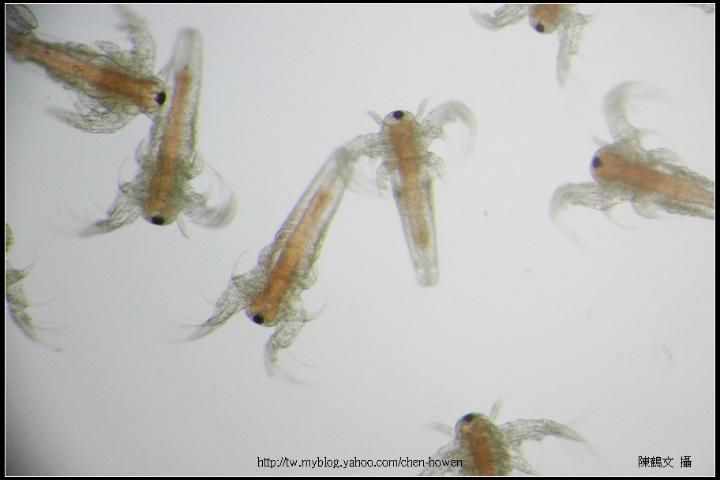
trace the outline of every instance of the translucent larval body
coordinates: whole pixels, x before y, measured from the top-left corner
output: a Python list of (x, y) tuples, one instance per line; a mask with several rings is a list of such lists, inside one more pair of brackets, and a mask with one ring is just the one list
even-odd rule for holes
[(17, 62), (31, 62), (42, 67), (51, 78), (79, 94), (75, 113), (51, 108), (51, 113), (71, 126), (93, 133), (110, 133), (122, 128), (140, 112), (154, 116), (166, 100), (165, 83), (153, 74), (155, 59), (155, 45), (145, 22), (126, 7), (117, 6), (123, 21), (120, 28), (127, 32), (133, 48), (127, 52), (111, 42), (97, 42), (98, 51), (86, 45), (71, 43), (55, 43), (42, 40), (33, 33), (38, 23), (28, 8), (20, 5), (8, 5), (7, 10), (7, 20), (6, 49)]
[[(520, 447), (525, 440), (540, 441), (547, 436), (551, 436), (579, 442), (585, 441), (578, 433), (567, 427), (551, 420), (539, 419), (535, 420), (525, 419), (516, 420), (499, 425), (495, 424), (500, 404), (495, 403), (489, 417), (479, 413), (468, 414), (459, 419), (454, 430), (454, 439), (433, 455), (432, 459), (437, 461), (437, 465), (431, 466), (423, 470), (419, 475), (442, 475), (446, 474), (482, 476), (501, 476), (510, 475), (514, 469), (530, 474), (537, 474), (522, 455)], [(460, 460), (456, 462), (443, 462), (443, 460)]]
[(380, 159), (382, 163), (378, 171), (379, 182), (384, 188), (386, 177), (390, 179), (393, 194), (400, 216), (406, 240), (414, 266), (418, 283), (423, 286), (437, 285), (439, 275), (436, 234), (433, 201), (433, 182), (443, 161), (429, 150), (430, 144), (443, 135), (445, 123), (459, 121), (474, 134), (475, 128), (475, 118), (471, 111), (461, 102), (449, 102), (428, 113), (425, 118), (419, 119), (409, 112), (400, 110), (389, 113), (383, 120), (374, 116), (381, 125), (380, 133), (360, 136), (348, 143), (347, 147), (354, 155)]
[(5, 247), (6, 259), (5, 263), (6, 273), (6, 284), (5, 297), (10, 317), (13, 321), (27, 337), (34, 341), (39, 341), (33, 321), (29, 314), (25, 311), (29, 305), (21, 282), (29, 273), (29, 269), (14, 269), (7, 258), (7, 255), (12, 248), (14, 242), (14, 238), (11, 227), (6, 223), (5, 226)]
[(276, 328), (266, 345), (265, 362), (267, 372), (272, 373), (277, 362), (279, 350), (289, 347), (309, 319), (301, 304), (300, 294), (314, 283), (315, 277), (313, 267), (319, 256), (322, 244), (331, 221), (342, 199), (353, 172), (355, 160), (346, 149), (342, 148), (335, 151), (315, 177), (277, 234), (273, 242), (260, 252), (257, 266), (247, 274), (234, 276), (217, 303), (215, 313), (199, 329), (194, 338), (202, 337), (222, 325), (237, 312), (244, 309), (248, 317), (256, 324)]
[(85, 234), (108, 232), (134, 221), (141, 215), (149, 222), (156, 225), (168, 225), (174, 222), (183, 213), (196, 223), (209, 227), (218, 227), (226, 224), (232, 219), (235, 209), (234, 197), (225, 191), (222, 200), (215, 206), (209, 204), (209, 195), (202, 195), (193, 191), (190, 182), (202, 172), (204, 167), (202, 159), (196, 150), (198, 106), (201, 87), (202, 65), (202, 45), (200, 33), (187, 27), (179, 35), (172, 60), (161, 72), (166, 81), (168, 98), (154, 120), (149, 139), (139, 145), (136, 155), (140, 170), (132, 181), (121, 185), (119, 193), (105, 220), (98, 221)]
[(623, 202), (630, 202), (638, 214), (653, 218), (658, 210), (713, 219), (715, 207), (714, 182), (680, 165), (678, 155), (665, 148), (647, 150), (641, 145), (642, 131), (631, 125), (627, 117), (627, 101), (636, 84), (627, 82), (620, 85), (607, 94), (605, 101), (605, 115), (614, 143), (603, 146), (594, 153), (590, 168), (595, 182), (563, 185), (556, 190), (551, 203), (551, 214), (554, 220), (561, 210), (570, 205), (578, 205), (606, 211)]
[(578, 52), (584, 26), (590, 21), (590, 17), (579, 13), (576, 6), (571, 4), (508, 4), (500, 7), (491, 15), (475, 7), (470, 11), (474, 20), (483, 27), (493, 30), (497, 30), (509, 25), (516, 23), (527, 17), (531, 27), (539, 33), (549, 34), (557, 31), (559, 40), (559, 48), (557, 56), (557, 77), (560, 85), (565, 85), (570, 69), (572, 56)]

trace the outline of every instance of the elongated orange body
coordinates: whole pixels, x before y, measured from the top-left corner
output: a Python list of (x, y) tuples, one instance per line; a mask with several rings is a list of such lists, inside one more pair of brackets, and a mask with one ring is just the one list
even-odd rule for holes
[(658, 209), (673, 213), (714, 219), (715, 207), (715, 185), (713, 181), (681, 165), (679, 156), (667, 148), (645, 149), (642, 145), (643, 130), (634, 127), (628, 117), (627, 104), (632, 93), (640, 89), (640, 85), (632, 82), (624, 82), (612, 89), (605, 97), (605, 117), (614, 142), (604, 146), (596, 151), (591, 162), (591, 173), (595, 182), (564, 185), (558, 188), (553, 196), (550, 210), (552, 218), (556, 219), (563, 208), (569, 205), (581, 205), (599, 210), (606, 211), (623, 202), (630, 202), (637, 213), (647, 217), (655, 217)]
[(212, 205), (208, 194), (200, 194), (193, 191), (191, 181), (203, 172), (204, 164), (196, 149), (198, 112), (202, 75), (202, 38), (197, 30), (186, 28), (179, 33), (172, 58), (160, 73), (165, 81), (167, 98), (154, 119), (149, 138), (141, 143), (135, 155), (140, 169), (132, 181), (123, 184), (107, 219), (95, 223), (86, 233), (91, 234), (110, 231), (133, 221), (141, 215), (154, 225), (169, 225), (176, 221), (181, 214), (185, 214), (195, 222), (208, 227), (224, 226), (235, 213), (235, 202), (231, 193), (224, 200)]
[(43, 67), (51, 77), (81, 91), (98, 96), (110, 96), (133, 105), (146, 112), (156, 111), (164, 100), (164, 84), (156, 77), (139, 77), (124, 70), (118, 65), (112, 65), (110, 61), (102, 61), (101, 55), (82, 45), (52, 43), (41, 40), (31, 35), (23, 35), (7, 35), (7, 48), (13, 56), (24, 61), (30, 61)]
[(419, 284), (426, 286), (436, 285), (438, 277), (438, 264), (432, 193), (432, 178), (428, 171), (428, 153), (422, 142), (422, 129), (413, 115), (405, 111), (395, 111), (388, 115), (383, 122), (383, 129), (390, 145), (390, 151), (387, 160), (387, 167), (391, 174), (393, 193), (401, 218), (407, 241), (415, 267)]
[(50, 107), (49, 112), (68, 125), (92, 133), (112, 133), (123, 127), (141, 112), (154, 117), (166, 100), (166, 91), (164, 82), (154, 74), (155, 46), (152, 36), (144, 20), (127, 7), (119, 5), (115, 7), (123, 20), (119, 28), (127, 32), (132, 48), (126, 52), (111, 42), (102, 41), (97, 43), (98, 50), (87, 45), (72, 43), (48, 42), (35, 35), (38, 23), (30, 9), (21, 5), (8, 5), (6, 11), (6, 44), (8, 53), (18, 62), (31, 62), (43, 68), (50, 78), (78, 93), (78, 99), (75, 103), (75, 112)]
[(295, 230), (290, 233), (278, 260), (273, 266), (267, 277), (265, 287), (257, 296), (253, 297), (248, 308), (248, 314), (256, 323), (270, 326), (276, 323), (278, 308), (284, 296), (291, 290), (290, 285), (299, 272), (299, 268), (304, 258), (310, 254), (311, 249), (315, 247), (314, 243), (322, 226), (322, 220), (327, 211), (331, 207), (332, 193), (326, 190), (321, 190), (314, 195)]
[(160, 142), (154, 169), (148, 189), (148, 196), (143, 206), (146, 217), (154, 224), (162, 225), (167, 223), (177, 216), (177, 204), (174, 200), (174, 193), (181, 181), (179, 167), (192, 161), (192, 156), (187, 157), (189, 151), (191, 156), (195, 146), (188, 145), (188, 121), (193, 129), (195, 103), (196, 99), (192, 98), (190, 94), (193, 89), (193, 82), (198, 82), (187, 67), (183, 67), (174, 76), (174, 85), (170, 107), (165, 123), (164, 133), (158, 138)]
[(273, 242), (261, 251), (257, 266), (248, 273), (234, 276), (216, 304), (215, 312), (192, 338), (202, 337), (222, 325), (240, 309), (244, 309), (248, 317), (257, 324), (276, 328), (266, 345), (265, 366), (269, 373), (273, 372), (280, 350), (289, 347), (308, 319), (300, 301), (300, 293), (310, 287), (314, 281), (313, 268), (319, 256), (323, 241), (333, 217), (339, 206), (352, 176), (357, 158), (344, 148), (339, 148), (331, 156), (316, 175), (277, 233)]
[(603, 148), (597, 152), (592, 162), (592, 175), (598, 182), (616, 182), (624, 185), (640, 193), (661, 195), (669, 200), (684, 203), (697, 204), (714, 209), (715, 197), (714, 193), (689, 180), (663, 172), (641, 163), (628, 161), (611, 148)]
[[(396, 110), (386, 115), (383, 119), (375, 113), (370, 114), (381, 126), (380, 133), (362, 135), (348, 142), (346, 147), (356, 155), (382, 160), (378, 170), (378, 184), (384, 189), (389, 179), (395, 201), (400, 217), (407, 245), (413, 264), (417, 281), (422, 286), (435, 286), (438, 282), (439, 272), (433, 198), (433, 183), (443, 161), (429, 149), (433, 141), (444, 136), (446, 124), (456, 121), (468, 129), (470, 140), (466, 146), (471, 146), (476, 127), (474, 114), (461, 102), (451, 101), (439, 106), (419, 119), (408, 111)], [(424, 102), (420, 109), (424, 110)]]

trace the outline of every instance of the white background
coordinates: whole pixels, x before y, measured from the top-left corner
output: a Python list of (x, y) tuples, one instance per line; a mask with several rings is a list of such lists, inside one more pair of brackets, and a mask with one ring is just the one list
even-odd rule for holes
[[(426, 458), (451, 439), (427, 425), (438, 421), (451, 426), (468, 411), (488, 412), (495, 399), (505, 399), (499, 422), (523, 418), (549, 418), (571, 426), (588, 440), (587, 446), (553, 438), (524, 445), (528, 461), (542, 474), (712, 474), (715, 470), (715, 222), (663, 213), (659, 219), (641, 219), (625, 204), (610, 218), (592, 209), (574, 208), (562, 215), (560, 228), (549, 221), (548, 206), (554, 189), (567, 182), (588, 182), (595, 137), (610, 139), (602, 114), (603, 95), (622, 81), (636, 80), (662, 93), (632, 101), (631, 121), (654, 132), (645, 145), (671, 147), (695, 171), (715, 179), (715, 15), (680, 6), (592, 6), (580, 10), (592, 15), (565, 89), (555, 80), (556, 35), (540, 36), (525, 21), (497, 32), (485, 31), (472, 20), (467, 6), (174, 6), (136, 6), (148, 22), (157, 43), (157, 70), (169, 60), (178, 30), (191, 25), (204, 34), (204, 73), (197, 148), (234, 189), (239, 204), (235, 220), (223, 230), (206, 230), (189, 223), (190, 241), (175, 226), (157, 227), (142, 220), (104, 236), (81, 239), (76, 232), (103, 216), (115, 196), (119, 169), (133, 165), (136, 145), (148, 134), (150, 119), (141, 116), (115, 135), (93, 135), (65, 126), (45, 112), (48, 107), (70, 108), (75, 95), (50, 80), (38, 66), (6, 64), (6, 216), (17, 237), (10, 259), (16, 268), (35, 262), (24, 286), (43, 339), (61, 347), (62, 353), (29, 341), (12, 323), (6, 322), (6, 368), (7, 472), (17, 474), (416, 474), (418, 469), (258, 469), (258, 458)], [(441, 281), (435, 289), (417, 286), (394, 202), (348, 192), (329, 231), (317, 266), (318, 282), (302, 296), (307, 310), (318, 314), (279, 360), (302, 384), (267, 377), (261, 359), (270, 330), (254, 325), (241, 313), (206, 339), (191, 343), (170, 343), (207, 318), (233, 272), (250, 270), (330, 151), (355, 136), (379, 130), (365, 111), (414, 110), (425, 97), (433, 107), (453, 98), (465, 102), (478, 118), (476, 148), (467, 160), (451, 163), (435, 191)], [(128, 48), (113, 8), (105, 6), (36, 6), (40, 35), (48, 40), (87, 43), (106, 39)], [(673, 457), (674, 470), (638, 469), (639, 455)], [(683, 455), (692, 455), (692, 469), (678, 468)]]

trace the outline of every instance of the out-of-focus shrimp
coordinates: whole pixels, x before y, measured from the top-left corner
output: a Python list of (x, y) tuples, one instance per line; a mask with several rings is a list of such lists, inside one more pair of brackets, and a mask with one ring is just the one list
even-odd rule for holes
[(277, 328), (266, 344), (265, 355), (265, 367), (271, 375), (278, 360), (278, 351), (290, 346), (304, 325), (309, 319), (301, 304), (300, 293), (314, 284), (315, 276), (313, 266), (318, 258), (324, 237), (353, 174), (355, 159), (347, 149), (339, 148), (329, 158), (306, 190), (277, 234), (273, 242), (260, 252), (257, 266), (247, 274), (232, 277), (230, 283), (216, 304), (216, 311), (200, 328), (192, 338), (201, 338), (222, 325), (239, 310), (245, 309), (247, 315), (255, 324)]
[(30, 61), (42, 67), (52, 79), (79, 93), (79, 99), (75, 103), (77, 113), (51, 109), (52, 113), (63, 121), (82, 130), (95, 133), (111, 133), (123, 127), (140, 112), (153, 116), (166, 99), (165, 86), (161, 80), (153, 75), (155, 56), (155, 45), (144, 21), (125, 6), (116, 7), (123, 20), (120, 28), (126, 31), (133, 46), (129, 53), (110, 42), (96, 42), (99, 52), (85, 45), (70, 43), (52, 43), (39, 39), (33, 32), (37, 26), (35, 18), (27, 7), (19, 5), (7, 5), (7, 26), (6, 44), (8, 52), (19, 62)]
[(713, 4), (688, 4), (687, 6), (698, 8), (702, 10), (707, 14), (714, 14), (715, 12), (715, 5)]
[(449, 474), (460, 475), (493, 476), (510, 475), (514, 468), (528, 474), (537, 474), (524, 457), (520, 449), (522, 443), (527, 440), (539, 441), (548, 436), (552, 436), (580, 442), (585, 441), (578, 433), (567, 427), (551, 420), (539, 419), (535, 420), (523, 419), (507, 422), (501, 425), (495, 425), (500, 405), (496, 402), (489, 417), (479, 413), (471, 413), (460, 418), (456, 424), (453, 441), (436, 452), (431, 459), (434, 464), (423, 470), (419, 475), (438, 475)]
[(25, 296), (21, 281), (24, 278), (29, 274), (29, 269), (18, 270), (13, 268), (7, 258), (7, 254), (11, 249), (14, 242), (14, 237), (10, 226), (6, 222), (5, 226), (6, 278), (6, 301), (11, 318), (26, 336), (32, 340), (39, 341), (33, 324), (33, 320), (25, 310), (29, 305)]
[(475, 131), (475, 117), (465, 105), (459, 102), (448, 102), (428, 113), (423, 119), (419, 119), (409, 112), (400, 110), (389, 113), (382, 121), (377, 114), (370, 114), (382, 127), (378, 134), (363, 135), (352, 140), (346, 146), (355, 155), (381, 159), (382, 163), (378, 170), (379, 183), (383, 189), (389, 177), (416, 273), (418, 283), (423, 286), (432, 286), (437, 284), (439, 276), (433, 202), (433, 178), (441, 166), (442, 160), (428, 149), (432, 142), (443, 135), (445, 124), (457, 120), (471, 130), (471, 139)]
[(167, 83), (167, 100), (154, 120), (149, 141), (141, 143), (135, 155), (141, 169), (133, 180), (120, 186), (120, 191), (113, 205), (108, 212), (108, 218), (95, 223), (84, 234), (108, 232), (134, 221), (141, 214), (148, 221), (156, 225), (167, 225), (173, 223), (182, 212), (196, 223), (209, 227), (221, 227), (231, 220), (235, 210), (234, 197), (227, 192), (217, 206), (209, 206), (209, 195), (202, 195), (193, 191), (189, 182), (203, 171), (203, 162), (195, 147), (197, 134), (196, 128), (201, 79), (202, 49), (200, 32), (186, 27), (179, 35), (172, 60), (161, 72)]
[(552, 33), (558, 30), (559, 46), (557, 58), (557, 77), (560, 85), (565, 85), (570, 68), (571, 57), (578, 52), (583, 28), (590, 20), (589, 16), (580, 14), (575, 5), (547, 4), (524, 5), (508, 4), (500, 7), (492, 14), (484, 13), (474, 6), (471, 10), (471, 14), (474, 20), (483, 27), (493, 30), (498, 30), (508, 25), (516, 23), (527, 15), (531, 27), (540, 33)]
[(18, 36), (32, 35), (32, 33), (38, 26), (37, 20), (32, 12), (27, 6), (20, 4), (16, 4), (14, 5), (6, 5), (6, 31), (9, 38), (11, 35)]
[(630, 124), (627, 116), (626, 107), (629, 94), (635, 84), (627, 82), (616, 87), (607, 94), (605, 101), (605, 113), (609, 129), (615, 142), (604, 146), (595, 152), (591, 164), (591, 173), (596, 182), (564, 185), (556, 190), (551, 203), (551, 215), (554, 220), (560, 211), (568, 205), (579, 205), (605, 211), (622, 202), (629, 201), (638, 214), (652, 218), (657, 208), (670, 212), (713, 219), (715, 207), (714, 182), (678, 164), (679, 158), (673, 151), (662, 148), (647, 151), (640, 145), (643, 132)]

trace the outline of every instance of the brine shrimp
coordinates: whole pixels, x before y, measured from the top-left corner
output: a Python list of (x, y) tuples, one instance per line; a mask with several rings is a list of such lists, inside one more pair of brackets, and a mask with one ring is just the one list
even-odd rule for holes
[(182, 212), (194, 222), (207, 227), (218, 227), (226, 225), (234, 215), (235, 203), (232, 195), (224, 184), (220, 185), (224, 197), (214, 206), (209, 204), (209, 195), (202, 195), (193, 191), (189, 182), (203, 171), (204, 164), (200, 155), (195, 149), (197, 137), (196, 129), (201, 81), (202, 48), (200, 32), (187, 28), (179, 34), (172, 60), (161, 73), (167, 84), (167, 99), (153, 122), (149, 140), (141, 143), (136, 152), (136, 157), (140, 170), (132, 181), (122, 184), (116, 200), (108, 212), (108, 218), (97, 222), (83, 233), (88, 234), (108, 232), (134, 221), (141, 215), (149, 222), (155, 225), (168, 225), (174, 222)]
[(319, 256), (322, 244), (333, 216), (340, 204), (348, 184), (353, 174), (355, 159), (346, 149), (340, 148), (333, 153), (315, 177), (278, 232), (273, 242), (261, 251), (256, 268), (243, 275), (233, 276), (228, 286), (216, 304), (215, 313), (203, 324), (192, 338), (201, 338), (222, 325), (238, 311), (244, 309), (248, 317), (256, 324), (276, 328), (266, 345), (265, 352), (265, 368), (272, 375), (277, 362), (279, 351), (290, 346), (309, 319), (301, 304), (300, 294), (315, 282), (314, 265)]
[(433, 200), (433, 180), (441, 168), (442, 160), (428, 149), (432, 142), (443, 136), (445, 124), (458, 120), (471, 131), (471, 139), (475, 131), (475, 117), (465, 105), (459, 102), (448, 102), (436, 108), (421, 119), (406, 111), (398, 110), (391, 112), (382, 119), (375, 113), (370, 114), (381, 126), (380, 133), (363, 135), (349, 142), (346, 146), (354, 155), (380, 159), (382, 163), (378, 170), (379, 185), (384, 188), (389, 177), (418, 282), (421, 286), (432, 286), (437, 285), (439, 274)]
[(702, 10), (707, 14), (714, 14), (715, 12), (715, 5), (713, 4), (689, 4), (685, 6), (687, 6), (701, 9)]
[(52, 79), (77, 92), (79, 97), (75, 104), (77, 113), (51, 108), (51, 113), (71, 126), (91, 133), (111, 133), (123, 127), (140, 112), (153, 117), (166, 100), (165, 84), (153, 74), (155, 59), (155, 44), (145, 22), (128, 8), (121, 6), (116, 7), (123, 20), (120, 28), (127, 32), (133, 48), (128, 52), (110, 42), (97, 42), (98, 51), (86, 45), (71, 43), (53, 43), (38, 38), (33, 31), (37, 28), (37, 21), (30, 10), (20, 5), (7, 5), (6, 10), (6, 49), (17, 62), (31, 62), (41, 66)]
[(6, 31), (8, 35), (15, 35), (22, 36), (31, 35), (38, 26), (38, 23), (36, 18), (32, 12), (27, 6), (20, 4), (16, 4), (14, 5), (6, 5)]
[(5, 223), (5, 247), (6, 259), (5, 263), (6, 271), (6, 288), (5, 297), (10, 317), (25, 335), (32, 340), (39, 342), (33, 320), (26, 311), (29, 304), (26, 298), (21, 281), (29, 274), (29, 269), (14, 269), (7, 258), (7, 255), (12, 248), (14, 241), (14, 237), (10, 226)]
[(713, 219), (715, 207), (714, 182), (678, 164), (681, 159), (673, 152), (664, 148), (646, 150), (641, 146), (642, 131), (631, 125), (627, 117), (627, 103), (629, 95), (635, 84), (628, 82), (616, 87), (607, 94), (605, 101), (605, 115), (614, 143), (603, 146), (593, 154), (590, 169), (595, 182), (564, 185), (556, 190), (551, 203), (551, 215), (554, 220), (560, 211), (569, 205), (578, 205), (604, 211), (626, 201), (630, 202), (638, 214), (653, 218), (658, 209), (673, 213), (696, 216)]
[(501, 476), (510, 475), (515, 469), (528, 474), (537, 474), (523, 456), (520, 447), (525, 440), (540, 441), (546, 437), (551, 436), (584, 443), (583, 438), (576, 432), (568, 427), (551, 420), (541, 419), (523, 419), (507, 422), (501, 425), (495, 424), (499, 408), (498, 402), (493, 406), (490, 416), (477, 413), (470, 413), (459, 419), (455, 426), (453, 440), (434, 454), (431, 459), (434, 464), (424, 469), (419, 475), (441, 475), (446, 474), (484, 476)]
[(474, 20), (483, 27), (493, 30), (497, 30), (520, 21), (527, 16), (531, 27), (537, 32), (547, 34), (558, 32), (559, 46), (557, 57), (557, 80), (562, 87), (566, 82), (571, 64), (571, 57), (578, 52), (584, 26), (589, 23), (590, 17), (579, 13), (575, 5), (567, 4), (537, 4), (533, 5), (513, 4), (508, 4), (500, 7), (492, 14), (485, 13), (476, 8), (471, 9), (471, 14)]

